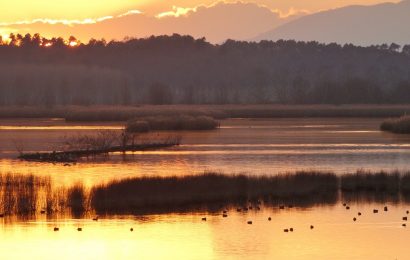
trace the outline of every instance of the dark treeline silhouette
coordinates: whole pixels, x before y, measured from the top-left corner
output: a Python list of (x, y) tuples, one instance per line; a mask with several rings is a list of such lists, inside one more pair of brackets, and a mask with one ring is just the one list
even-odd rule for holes
[(209, 44), (204, 38), (195, 39), (190, 36), (177, 35), (152, 37), (144, 39), (128, 39), (121, 41), (90, 40), (88, 44), (82, 44), (73, 37), (67, 40), (60, 38), (47, 39), (37, 35), (11, 35), (9, 41), (0, 41), (0, 106), (21, 105), (123, 105), (146, 104), (203, 104), (254, 103), (313, 104), (410, 103), (410, 44), (402, 47), (395, 44), (366, 47), (359, 47), (351, 45), (323, 44), (316, 42), (279, 41), (241, 42), (229, 40), (220, 45)]

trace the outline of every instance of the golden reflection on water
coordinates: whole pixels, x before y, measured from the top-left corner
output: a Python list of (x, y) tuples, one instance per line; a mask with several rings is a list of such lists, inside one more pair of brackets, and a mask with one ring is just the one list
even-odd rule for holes
[(82, 123), (51, 119), (21, 120), (0, 120), (0, 127), (10, 127), (15, 130), (0, 130), (0, 172), (30, 173), (38, 175), (52, 176), (54, 183), (65, 185), (81, 181), (87, 186), (119, 178), (158, 175), (162, 176), (179, 175), (189, 175), (212, 171), (234, 174), (242, 173), (255, 175), (272, 174), (302, 170), (332, 171), (338, 174), (364, 169), (374, 171), (384, 170), (389, 171), (396, 170), (407, 171), (410, 164), (410, 137), (379, 132), (380, 118), (317, 118), (299, 119), (235, 119), (223, 120), (221, 129), (213, 131), (187, 131), (179, 132), (182, 136), (182, 145), (174, 149), (128, 153), (116, 153), (106, 157), (84, 159), (76, 165), (69, 166), (17, 161), (18, 152), (16, 148), (20, 147), (25, 152), (47, 151), (58, 150), (64, 137), (74, 135), (95, 133), (95, 129), (120, 129), (123, 123), (115, 122), (86, 122)]
[(2, 125), (4, 126), (0, 126), (0, 130), (19, 130), (23, 131), (34, 130), (121, 130), (125, 128), (122, 126), (108, 126), (94, 125), (96, 126), (88, 125), (70, 125), (50, 126), (12, 126)]
[[(221, 214), (204, 213), (152, 215), (141, 218), (130, 216), (119, 219), (102, 218), (98, 221), (69, 219), (63, 220), (44, 220), (10, 223), (2, 222), (0, 230), (0, 256), (4, 259), (23, 259), (27, 258), (36, 259), (166, 259), (408, 259), (408, 242), (410, 238), (410, 227), (406, 228), (402, 227), (402, 218), (405, 214), (406, 207), (402, 205), (389, 205), (389, 211), (384, 213), (382, 204), (352, 204), (350, 211), (339, 205), (301, 210), (296, 208), (281, 210), (264, 207), (262, 211), (251, 211), (247, 213), (238, 213), (230, 208), (227, 218), (222, 218)], [(283, 229), (293, 227), (295, 232), (284, 233)], [(374, 208), (380, 209), (378, 214), (371, 213)], [(77, 232), (77, 227), (83, 227), (83, 232)], [(55, 226), (61, 229), (57, 232), (52, 231)], [(207, 221), (200, 221), (203, 216), (207, 216)], [(358, 217), (357, 222), (352, 221), (353, 217)], [(362, 212), (362, 216), (357, 216), (358, 211)], [(272, 217), (272, 221), (268, 221), (267, 217)], [(251, 220), (252, 226), (246, 223)], [(314, 229), (310, 229), (310, 225), (314, 225)], [(131, 226), (135, 231), (130, 232)]]

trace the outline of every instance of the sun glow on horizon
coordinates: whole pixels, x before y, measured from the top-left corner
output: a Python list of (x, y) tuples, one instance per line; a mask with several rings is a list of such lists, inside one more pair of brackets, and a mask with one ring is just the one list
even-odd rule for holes
[[(58, 37), (67, 38), (71, 35), (75, 35), (81, 42), (86, 42), (93, 38), (112, 40), (119, 40), (129, 37), (143, 38), (152, 35), (160, 35), (176, 33), (183, 34), (189, 34), (195, 37), (205, 37), (210, 41), (215, 43), (222, 42), (228, 38), (243, 40), (249, 39), (299, 17), (317, 12), (353, 4), (366, 5), (375, 4), (383, 2), (396, 2), (400, 0), (336, 0), (331, 3), (320, 0), (305, 2), (294, 0), (278, 0), (273, 2), (269, 0), (172, 0), (168, 1), (152, 0), (101, 0), (98, 5), (97, 0), (82, 1), (78, 0), (60, 1), (61, 5), (49, 0), (37, 0), (33, 6), (34, 1), (22, 0), (16, 0), (2, 4), (2, 8), (13, 11), (0, 13), (0, 34), (3, 44), (11, 42), (9, 38), (10, 33), (24, 35), (38, 33), (49, 38)], [(247, 17), (254, 16), (247, 24), (255, 29), (253, 31), (244, 25), (237, 25), (244, 23), (241, 17)], [(230, 27), (223, 31), (222, 25), (227, 21)], [(71, 42), (64, 42), (66, 46), (74, 47)], [(248, 29), (242, 31), (240, 26)], [(248, 10), (246, 4), (250, 4)], [(223, 4), (234, 6), (228, 7)]]

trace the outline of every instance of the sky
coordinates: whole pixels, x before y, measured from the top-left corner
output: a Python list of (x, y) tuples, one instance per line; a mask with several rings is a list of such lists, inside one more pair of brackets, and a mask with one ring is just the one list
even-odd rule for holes
[[(71, 0), (67, 1), (61, 0), (58, 1), (54, 0), (0, 0), (0, 5), (3, 11), (0, 14), (0, 22), (13, 22), (40, 18), (61, 19), (80, 19), (93, 18), (124, 13), (130, 10), (136, 9), (149, 15), (155, 15), (172, 10), (173, 6), (185, 8), (193, 8), (200, 5), (212, 5), (216, 0), (123, 0)], [(303, 10), (313, 12), (355, 4), (360, 4), (367, 5), (386, 2), (387, 0), (311, 0), (262, 0), (248, 1), (244, 0), (241, 2), (249, 2), (264, 5), (274, 10), (279, 10), (284, 13), (294, 10)]]
[[(218, 8), (213, 8), (216, 4), (215, 0), (66, 0), (0, 0), (0, 5), (3, 10), (0, 14), (0, 35), (4, 37), (10, 33), (34, 33), (38, 32), (48, 37), (55, 36), (67, 37), (72, 34), (85, 41), (89, 38), (121, 39), (126, 36), (137, 37), (144, 37), (153, 34), (168, 34), (174, 32), (184, 34), (190, 34), (196, 37), (205, 36), (212, 41), (217, 42), (229, 37), (235, 39), (247, 39), (274, 28), (294, 18), (311, 13), (355, 4), (370, 5), (385, 2), (399, 2), (392, 0), (259, 0), (250, 1), (242, 0), (241, 3), (252, 3), (252, 5), (228, 5), (224, 7), (234, 7), (238, 9), (232, 14), (232, 8), (223, 8), (219, 1)], [(218, 32), (218, 25), (230, 20), (233, 24), (228, 24), (224, 32)], [(121, 18), (126, 15), (132, 14), (133, 19), (128, 18), (126, 22)], [(240, 28), (247, 25), (250, 27), (240, 32)], [(224, 1), (224, 3), (237, 3), (237, 1)], [(55, 22), (65, 23), (65, 27), (55, 23)], [(234, 22), (239, 22), (238, 26), (234, 26)], [(247, 13), (252, 13), (252, 18)], [(207, 25), (211, 19), (211, 25)], [(256, 28), (253, 33), (252, 28)]]

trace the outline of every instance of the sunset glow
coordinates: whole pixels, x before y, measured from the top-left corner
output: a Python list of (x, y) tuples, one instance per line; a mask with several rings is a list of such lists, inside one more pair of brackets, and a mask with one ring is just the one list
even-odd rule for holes
[[(326, 1), (322, 0), (308, 1), (285, 0), (275, 1), (262, 0), (250, 1), (246, 0), (238, 1), (194, 0), (188, 1), (176, 0), (170, 1), (148, 0), (139, 1), (123, 0), (82, 1), (78, 0), (56, 2), (48, 0), (37, 1), (20, 0), (16, 1), (10, 1), (1, 4), (4, 10), (13, 10), (13, 12), (3, 12), (0, 16), (0, 32), (5, 40), (10, 33), (32, 34), (38, 32), (45, 36), (60, 36), (66, 38), (70, 35), (74, 34), (83, 41), (87, 41), (92, 38), (121, 39), (125, 37), (145, 37), (151, 35), (170, 34), (174, 33), (189, 34), (199, 37), (204, 36), (212, 41), (220, 41), (227, 38), (244, 39), (254, 36), (251, 32), (243, 32), (243, 36), (235, 35), (222, 35), (215, 30), (211, 36), (188, 19), (195, 14), (202, 14), (210, 17), (200, 18), (215, 23), (222, 23), (226, 21), (224, 17), (229, 20), (239, 19), (231, 16), (232, 12), (228, 10), (220, 10), (215, 13), (215, 17), (209, 12), (204, 12), (222, 4), (232, 4), (249, 3), (271, 11), (273, 17), (277, 14), (284, 21), (265, 23), (259, 33), (269, 30), (285, 22), (288, 17), (303, 15), (348, 5), (357, 4), (367, 5), (385, 2), (382, 0), (348, 0)], [(126, 17), (136, 17), (131, 20), (121, 21), (117, 19), (126, 19)], [(253, 28), (259, 28), (260, 24), (250, 24)], [(245, 10), (239, 17), (247, 15)], [(225, 34), (233, 29), (227, 28)], [(255, 16), (264, 17), (263, 13)], [(184, 26), (184, 20), (188, 24)], [(248, 22), (253, 23), (257, 20)]]
[(174, 259), (222, 260), (231, 259), (319, 260), (324, 259), (407, 259), (410, 234), (410, 36), (410, 0), (35, 0), (2, 0), (0, 20), (0, 214), (1, 259), (139, 259), (143, 260)]

